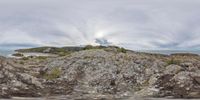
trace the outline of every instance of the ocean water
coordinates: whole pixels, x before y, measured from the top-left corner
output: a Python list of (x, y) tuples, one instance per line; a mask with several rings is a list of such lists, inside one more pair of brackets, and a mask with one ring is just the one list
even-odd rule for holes
[(196, 54), (200, 55), (200, 50), (139, 50), (139, 52), (144, 52), (148, 53), (161, 54), (168, 55), (178, 53), (189, 53)]
[(0, 56), (8, 57), (15, 52), (12, 50), (0, 50)]

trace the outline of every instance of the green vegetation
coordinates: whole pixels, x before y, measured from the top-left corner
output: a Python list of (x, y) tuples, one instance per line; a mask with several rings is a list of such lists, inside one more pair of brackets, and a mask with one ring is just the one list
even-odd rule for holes
[(43, 53), (47, 53), (56, 54), (60, 52), (64, 52), (66, 51), (62, 48), (50, 47), (39, 47), (37, 48), (24, 49), (16, 50), (19, 52), (30, 52)]
[[(66, 56), (74, 52), (80, 51), (83, 50), (100, 49), (102, 49), (106, 50), (108, 48), (109, 51), (109, 48), (113, 48), (117, 50), (117, 52), (119, 52), (126, 53), (127, 51), (126, 49), (115, 46), (100, 46), (102, 45), (98, 46), (87, 45), (84, 47), (60, 47), (62, 48), (56, 47), (40, 47), (36, 48), (22, 49), (16, 50), (17, 52), (28, 53), (32, 53), (30, 52), (37, 53), (44, 53), (55, 54), (59, 56)], [(22, 56), (21, 54), (17, 54), (15, 55)], [(40, 60), (40, 58), (43, 59), (47, 59), (45, 58), (39, 57)]]
[(19, 57), (21, 57), (25, 56), (21, 53), (14, 53), (16, 54), (12, 54), (12, 56)]
[(49, 57), (43, 56), (39, 56), (35, 58), (41, 60), (45, 60)]
[[(107, 50), (107, 48), (113, 48), (117, 49), (117, 53), (118, 52), (126, 53), (128, 51), (126, 49), (121, 47), (122, 48), (115, 46), (96, 46), (88, 45), (84, 47), (83, 50), (87, 50), (96, 49), (102, 49)], [(109, 50), (108, 49), (108, 51), (109, 51)]]
[(126, 49), (122, 48), (117, 48), (118, 53), (119, 52), (126, 53), (128, 51)]
[(87, 50), (95, 48), (91, 45), (86, 45), (83, 49), (83, 50)]
[(36, 48), (24, 49), (15, 50), (18, 52), (20, 52), (25, 53), (23, 52), (27, 53), (25, 52), (31, 53), (29, 52), (40, 53), (46, 53), (55, 54), (61, 56), (65, 56), (73, 52), (79, 51), (84, 49), (82, 48), (84, 47), (64, 47), (60, 48), (56, 47), (40, 47)]
[(22, 60), (29, 60), (29, 57), (23, 57)]
[(200, 56), (198, 54), (186, 53), (174, 53), (176, 54), (171, 54), (171, 56)]
[(44, 76), (44, 78), (48, 80), (52, 80), (60, 77), (61, 73), (62, 73), (60, 69), (57, 67), (53, 68), (49, 73), (45, 73)]
[(180, 61), (173, 58), (170, 59), (165, 62), (169, 65), (175, 64), (178, 65), (180, 64)]
[(98, 49), (103, 49), (108, 47), (105, 46), (97, 46), (87, 45), (82, 49), (85, 50)]
[(70, 52), (59, 52), (58, 55), (61, 56), (66, 56), (70, 54)]
[(22, 61), (18, 62), (23, 65), (24, 65), (24, 62)]

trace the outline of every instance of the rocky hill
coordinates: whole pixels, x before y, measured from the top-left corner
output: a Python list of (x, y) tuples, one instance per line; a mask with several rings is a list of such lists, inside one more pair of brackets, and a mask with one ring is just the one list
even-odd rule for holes
[(40, 97), (59, 96), (64, 95), (65, 98), (70, 99), (87, 99), (85, 100), (111, 99), (115, 100), (116, 99), (133, 97), (166, 97), (170, 96), (176, 98), (200, 98), (200, 56), (196, 55), (184, 54), (178, 54), (169, 56), (157, 54), (140, 53), (116, 47), (106, 47), (104, 48), (87, 48), (81, 50), (75, 51), (67, 55), (59, 57), (29, 57), (18, 59), (12, 59), (1, 57), (0, 60), (0, 96), (1, 98), (17, 96), (28, 97)]

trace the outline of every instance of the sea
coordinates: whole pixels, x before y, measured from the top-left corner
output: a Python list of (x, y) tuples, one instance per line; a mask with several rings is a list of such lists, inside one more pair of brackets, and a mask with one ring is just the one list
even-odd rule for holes
[(0, 50), (0, 56), (9, 57), (14, 53), (14, 50)]
[(138, 50), (138, 52), (152, 53), (155, 54), (162, 54), (167, 55), (179, 53), (187, 53), (196, 54), (200, 55), (200, 50)]

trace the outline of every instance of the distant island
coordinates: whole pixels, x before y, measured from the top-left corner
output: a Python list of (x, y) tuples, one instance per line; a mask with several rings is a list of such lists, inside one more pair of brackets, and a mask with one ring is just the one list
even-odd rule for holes
[(39, 53), (50, 54), (54, 54), (58, 56), (65, 56), (74, 52), (82, 51), (83, 50), (98, 49), (114, 48), (115, 48), (119, 51), (122, 50), (120, 51), (125, 52), (127, 51), (123, 48), (122, 48), (115, 46), (99, 46), (85, 45), (87, 46), (82, 46), (81, 48), (81, 46), (65, 47), (38, 47), (34, 48), (22, 49), (15, 50), (15, 52), (18, 52), (12, 55), (15, 56), (22, 56), (24, 52), (25, 53)]
[[(10, 58), (0, 57), (0, 98), (27, 97), (36, 97), (54, 99), (64, 98), (68, 100), (80, 99), (89, 100), (108, 100), (124, 99), (127, 100), (128, 98), (135, 99), (138, 97), (144, 98), (172, 97), (170, 98), (200, 98), (200, 56), (196, 54), (184, 53), (175, 54), (169, 55), (157, 54), (138, 52), (115, 46), (96, 46), (88, 45), (83, 47), (42, 47), (16, 50), (16, 54), (13, 54), (14, 58)], [(26, 53), (46, 54), (44, 55), (31, 55), (25, 56)]]

